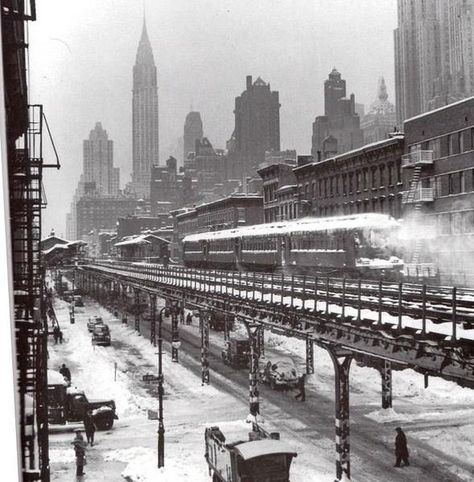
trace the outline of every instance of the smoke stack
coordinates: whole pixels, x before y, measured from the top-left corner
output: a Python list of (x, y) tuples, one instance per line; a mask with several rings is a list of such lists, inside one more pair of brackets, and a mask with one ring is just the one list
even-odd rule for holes
[(251, 90), (250, 89), (252, 86), (252, 77), (251, 75), (247, 75), (246, 80), (246, 86), (247, 90)]

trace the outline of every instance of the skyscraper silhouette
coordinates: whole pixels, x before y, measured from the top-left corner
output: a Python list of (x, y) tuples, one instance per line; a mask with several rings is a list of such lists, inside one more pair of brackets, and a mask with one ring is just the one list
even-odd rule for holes
[(137, 52), (135, 64), (133, 70), (133, 162), (132, 183), (132, 190), (137, 197), (147, 199), (150, 195), (151, 168), (154, 164), (158, 164), (159, 158), (158, 102), (157, 81), (157, 73), (152, 50), (148, 36), (144, 18), (142, 33)]

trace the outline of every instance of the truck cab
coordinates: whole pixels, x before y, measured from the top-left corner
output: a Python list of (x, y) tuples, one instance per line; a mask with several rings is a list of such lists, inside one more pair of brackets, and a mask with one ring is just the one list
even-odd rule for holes
[(224, 363), (229, 365), (233, 367), (247, 367), (249, 363), (250, 351), (250, 342), (248, 338), (242, 337), (235, 337), (227, 340), (221, 354)]
[(48, 422), (52, 424), (65, 424), (68, 422), (82, 422), (87, 411), (91, 410), (94, 423), (98, 430), (105, 430), (109, 429), (113, 426), (114, 420), (118, 418), (116, 414), (116, 408), (114, 400), (89, 400), (84, 391), (67, 386), (67, 383), (60, 374), (48, 369)]

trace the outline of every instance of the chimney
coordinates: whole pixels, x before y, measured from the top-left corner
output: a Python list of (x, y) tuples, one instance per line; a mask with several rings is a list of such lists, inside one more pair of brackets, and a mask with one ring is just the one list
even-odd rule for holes
[(246, 80), (246, 89), (249, 90), (251, 89), (252, 85), (252, 77), (251, 75), (247, 75)]
[(321, 162), (321, 151), (318, 150), (317, 153), (317, 162)]

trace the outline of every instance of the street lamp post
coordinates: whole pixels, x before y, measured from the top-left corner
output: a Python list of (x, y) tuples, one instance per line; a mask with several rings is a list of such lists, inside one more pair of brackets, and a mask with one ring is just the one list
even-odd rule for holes
[(162, 359), (162, 315), (166, 307), (164, 307), (159, 311), (158, 322), (158, 391), (159, 406), (158, 419), (159, 422), (158, 427), (158, 468), (164, 467), (164, 434), (165, 432), (163, 418), (163, 397), (164, 393), (163, 386)]

